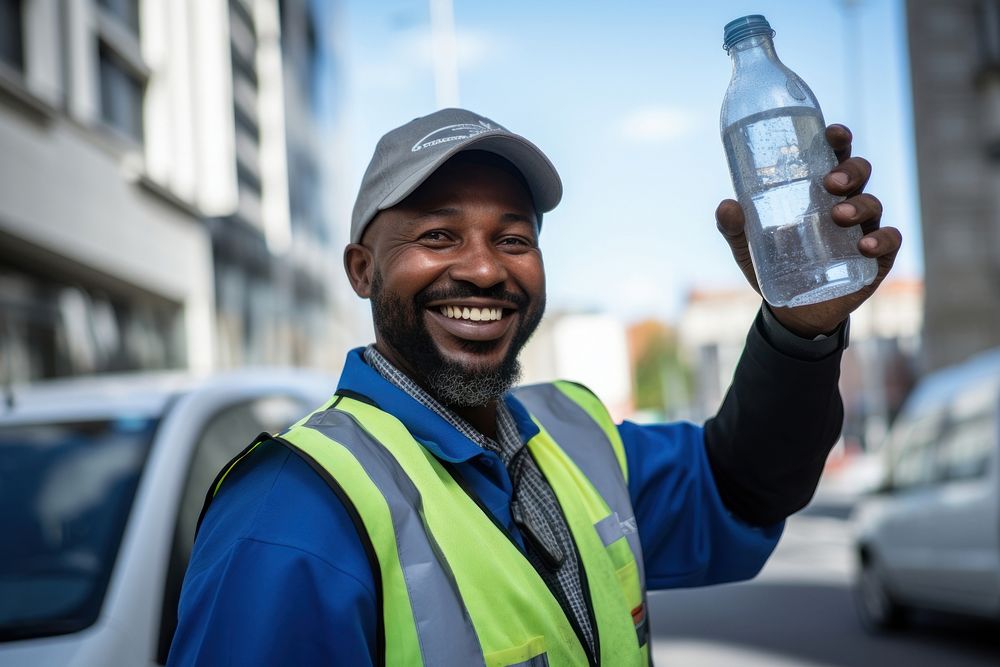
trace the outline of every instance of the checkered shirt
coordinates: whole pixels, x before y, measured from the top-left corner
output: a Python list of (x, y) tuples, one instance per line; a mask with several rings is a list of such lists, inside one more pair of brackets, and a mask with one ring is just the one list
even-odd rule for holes
[(485, 436), (454, 412), (442, 404), (391, 363), (371, 345), (364, 350), (364, 360), (383, 377), (442, 418), (475, 444), (498, 454), (506, 466), (513, 485), (513, 496), (510, 505), (512, 516), (526, 538), (528, 559), (566, 612), (574, 618), (584, 637), (588, 653), (594, 654), (594, 637), (592, 623), (583, 591), (576, 547), (555, 495), (521, 438), (513, 418), (504, 401), (498, 401), (497, 418), (497, 441)]

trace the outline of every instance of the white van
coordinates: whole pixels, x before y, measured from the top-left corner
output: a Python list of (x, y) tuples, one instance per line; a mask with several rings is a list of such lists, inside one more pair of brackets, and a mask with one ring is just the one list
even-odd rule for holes
[(334, 379), (302, 371), (261, 370), (204, 378), (172, 374), (150, 374), (50, 381), (10, 391), (0, 407), (0, 590), (0, 667), (97, 667), (164, 664), (176, 624), (176, 607), (199, 513), (208, 488), (217, 471), (261, 432), (277, 432), (320, 404), (335, 390)]
[(858, 565), (855, 590), (859, 616), (868, 629), (883, 630), (902, 626), (909, 608), (937, 609), (1000, 620), (1000, 398), (1000, 350), (994, 350), (928, 376), (917, 387), (890, 431), (884, 450), (887, 474), (881, 487), (860, 505), (856, 516)]

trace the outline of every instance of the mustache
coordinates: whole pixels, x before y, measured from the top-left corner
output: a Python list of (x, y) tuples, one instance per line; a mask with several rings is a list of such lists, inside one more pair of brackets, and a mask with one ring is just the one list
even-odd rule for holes
[(502, 284), (489, 288), (480, 288), (470, 284), (457, 284), (451, 287), (443, 288), (428, 288), (415, 296), (415, 305), (419, 308), (423, 308), (430, 302), (442, 300), (459, 300), (465, 298), (476, 297), (510, 302), (520, 309), (528, 305), (529, 301), (528, 297), (523, 294), (506, 290)]

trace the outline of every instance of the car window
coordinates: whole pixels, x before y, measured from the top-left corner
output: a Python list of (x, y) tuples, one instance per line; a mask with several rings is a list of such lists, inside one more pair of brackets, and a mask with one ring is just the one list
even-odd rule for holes
[(997, 420), (996, 413), (998, 394), (996, 383), (991, 381), (979, 383), (959, 393), (949, 407), (947, 427), (941, 438), (936, 457), (936, 479), (943, 481), (952, 481), (974, 479), (986, 474), (990, 460), (997, 447)]
[(149, 418), (130, 416), (121, 418), (71, 423), (42, 423), (0, 426), (0, 531), (4, 543), (0, 551), (0, 641), (76, 632), (96, 622), (138, 483), (158, 421)]
[(158, 649), (158, 662), (164, 665), (176, 625), (176, 614), (181, 585), (192, 550), (196, 527), (209, 487), (223, 466), (244, 449), (262, 432), (275, 433), (282, 431), (304, 415), (310, 408), (303, 400), (283, 395), (274, 395), (236, 403), (220, 411), (206, 421), (193, 449), (190, 466), (181, 497), (165, 592), (160, 641)]
[(236, 404), (220, 412), (207, 422), (193, 450), (189, 473), (182, 496), (179, 517), (178, 547), (183, 551), (185, 561), (189, 558), (195, 534), (196, 525), (209, 487), (222, 467), (250, 444), (257, 435), (263, 432), (276, 433), (285, 429), (305, 414), (308, 408), (303, 402), (284, 396), (270, 396)]
[(891, 488), (900, 490), (907, 489), (930, 483), (934, 475), (934, 447), (940, 434), (943, 418), (943, 409), (936, 407), (902, 418), (893, 428), (889, 442)]

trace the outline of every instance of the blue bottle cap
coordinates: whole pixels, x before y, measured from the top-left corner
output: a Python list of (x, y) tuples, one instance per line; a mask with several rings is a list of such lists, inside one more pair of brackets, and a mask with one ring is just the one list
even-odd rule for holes
[(728, 52), (738, 42), (748, 37), (759, 35), (766, 35), (771, 38), (775, 34), (766, 18), (762, 15), (749, 15), (734, 20), (725, 25), (724, 30), (724, 41), (723, 48)]

